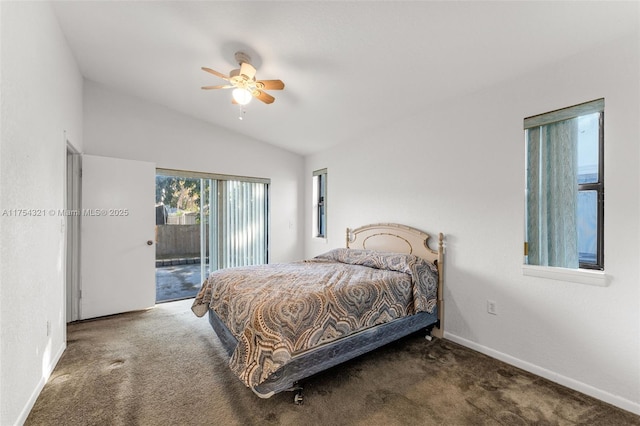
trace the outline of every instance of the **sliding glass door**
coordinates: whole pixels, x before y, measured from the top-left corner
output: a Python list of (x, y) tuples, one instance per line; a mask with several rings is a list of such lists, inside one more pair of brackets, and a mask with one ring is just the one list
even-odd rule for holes
[[(157, 283), (158, 301), (193, 297), (206, 277), (215, 270), (230, 267), (263, 264), (268, 262), (268, 179), (251, 178), (158, 169), (156, 182), (163, 188), (157, 187), (156, 209), (166, 213), (165, 223), (156, 223), (158, 239), (157, 250), (157, 269)], [(197, 255), (185, 256), (189, 266), (178, 267), (182, 254), (176, 252), (184, 249), (171, 249), (170, 245), (191, 247), (185, 251), (197, 251)], [(183, 200), (192, 200), (190, 211), (182, 210), (166, 201), (181, 198), (175, 195), (181, 192)], [(174, 291), (165, 291), (172, 282), (187, 292), (178, 297)], [(193, 284), (185, 285), (185, 270), (189, 276), (189, 281), (198, 283), (195, 293)], [(166, 228), (173, 225), (186, 225), (189, 221), (190, 228)], [(176, 275), (172, 280), (166, 281), (172, 270)], [(167, 259), (167, 252), (173, 252), (172, 259)], [(165, 300), (167, 293), (175, 296)], [(193, 247), (193, 241), (197, 241), (197, 248)], [(168, 186), (167, 181), (174, 183)]]
[(268, 183), (251, 181), (211, 179), (203, 179), (201, 197), (206, 208), (201, 209), (201, 225), (202, 245), (201, 250), (208, 248), (209, 255), (203, 263), (203, 275), (207, 275), (215, 270), (223, 268), (261, 264), (267, 263)]

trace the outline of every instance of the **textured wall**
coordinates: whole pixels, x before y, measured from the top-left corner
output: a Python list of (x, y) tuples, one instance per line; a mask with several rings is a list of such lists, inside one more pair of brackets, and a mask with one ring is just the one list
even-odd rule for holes
[[(639, 41), (637, 32), (616, 42), (606, 44), (470, 95), (419, 111), (399, 122), (373, 124), (370, 131), (347, 144), (306, 158), (307, 206), (311, 206), (311, 171), (328, 167), (328, 242), (307, 237), (305, 246), (307, 257), (344, 244), (344, 228), (379, 222), (401, 222), (433, 234), (446, 233), (445, 284), (445, 330), (450, 338), (635, 412), (640, 412), (640, 273), (638, 142), (639, 138)], [(601, 287), (523, 275), (524, 195), (524, 117), (605, 97), (605, 272), (608, 286)], [(487, 300), (496, 301), (497, 315), (487, 314)], [(311, 236), (310, 219), (305, 234)]]
[(0, 424), (9, 425), (22, 422), (65, 347), (66, 335), (64, 262), (65, 256), (64, 217), (48, 214), (51, 209), (60, 210), (64, 208), (66, 141), (70, 141), (78, 149), (82, 149), (82, 78), (50, 7), (47, 2), (1, 2), (1, 75), (2, 111), (0, 170), (0, 207), (4, 210), (29, 209), (33, 215), (0, 217), (1, 264), (0, 281)]

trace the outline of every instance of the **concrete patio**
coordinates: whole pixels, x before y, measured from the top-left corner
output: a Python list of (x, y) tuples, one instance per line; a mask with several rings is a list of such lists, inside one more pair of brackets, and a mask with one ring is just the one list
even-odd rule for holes
[(167, 266), (156, 266), (156, 302), (158, 303), (195, 297), (201, 286), (203, 279), (201, 279), (201, 267), (200, 263), (190, 264), (187, 263), (183, 264), (178, 264)]

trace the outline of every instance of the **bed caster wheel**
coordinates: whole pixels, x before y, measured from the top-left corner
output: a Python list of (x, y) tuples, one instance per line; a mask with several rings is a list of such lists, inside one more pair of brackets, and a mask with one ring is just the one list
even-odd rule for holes
[(298, 392), (298, 393), (295, 394), (294, 399), (294, 404), (298, 405), (302, 405), (303, 403), (303, 398), (302, 394)]

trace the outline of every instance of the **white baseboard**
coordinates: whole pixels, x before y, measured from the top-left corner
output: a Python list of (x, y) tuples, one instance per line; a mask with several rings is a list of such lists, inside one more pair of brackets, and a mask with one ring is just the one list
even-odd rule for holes
[(66, 341), (61, 346), (44, 372), (37, 385), (20, 414), (15, 424), (16, 425), (23, 425), (25, 422), (38, 397), (45, 385), (62, 355), (66, 349)]
[(444, 338), (514, 366), (564, 386), (600, 400), (635, 414), (640, 415), (640, 404), (602, 390), (581, 382), (519, 359), (463, 338), (445, 331)]

